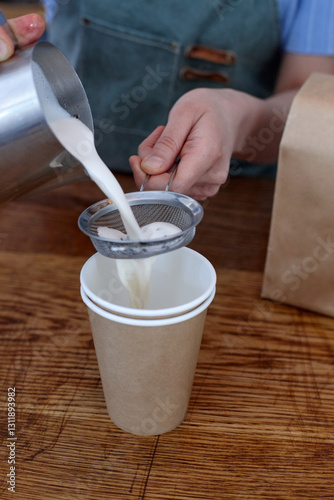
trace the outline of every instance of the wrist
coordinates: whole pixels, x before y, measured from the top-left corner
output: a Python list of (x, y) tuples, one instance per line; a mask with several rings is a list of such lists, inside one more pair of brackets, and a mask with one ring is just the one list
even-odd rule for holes
[(230, 93), (228, 101), (230, 107), (228, 116), (233, 117), (233, 133), (234, 137), (233, 150), (233, 156), (243, 158), (249, 142), (252, 140), (252, 136), (257, 134), (259, 130), (268, 119), (265, 101), (240, 91), (229, 89), (229, 93)]
[(271, 163), (277, 161), (280, 142), (292, 102), (296, 93), (295, 90), (276, 94), (266, 99), (261, 99), (239, 92), (237, 95), (237, 104), (240, 109), (238, 116), (238, 129), (234, 146), (233, 155), (237, 158), (245, 160), (248, 162)]

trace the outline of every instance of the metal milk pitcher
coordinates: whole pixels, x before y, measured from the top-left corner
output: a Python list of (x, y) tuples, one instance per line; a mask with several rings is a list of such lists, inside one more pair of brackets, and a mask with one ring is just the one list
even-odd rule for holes
[(84, 168), (73, 156), (68, 153), (54, 135), (42, 108), (42, 96), (34, 74), (34, 62), (40, 67), (58, 102), (70, 115), (77, 117), (93, 131), (93, 122), (88, 99), (78, 76), (66, 58), (54, 45), (43, 41), (23, 49), (17, 50), (11, 59), (0, 64), (0, 203), (8, 201), (40, 188), (45, 190), (64, 185), (86, 177)]

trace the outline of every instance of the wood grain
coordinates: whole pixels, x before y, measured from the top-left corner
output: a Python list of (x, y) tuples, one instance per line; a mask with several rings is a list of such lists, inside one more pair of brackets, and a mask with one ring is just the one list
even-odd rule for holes
[[(2, 359), (0, 369), (2, 385), (1, 398), (3, 405), (1, 432), (1, 499), (14, 498), (7, 490), (7, 388), (15, 385), (17, 394), (16, 498), (23, 500), (102, 500), (106, 499), (165, 500), (309, 500), (333, 498), (334, 450), (334, 320), (287, 306), (278, 305), (259, 299), (270, 219), (273, 190), (273, 181), (234, 179), (216, 197), (205, 204), (205, 216), (191, 245), (212, 261), (218, 274), (217, 293), (208, 313), (189, 409), (184, 423), (177, 429), (159, 437), (140, 437), (128, 434), (115, 427), (107, 415), (87, 314), (79, 293), (79, 272), (84, 262), (94, 251), (90, 242), (77, 228), (77, 218), (83, 209), (103, 197), (97, 188), (89, 182), (73, 185), (50, 193), (12, 202), (0, 208), (0, 324)], [(126, 191), (134, 190), (131, 177), (119, 176)]]

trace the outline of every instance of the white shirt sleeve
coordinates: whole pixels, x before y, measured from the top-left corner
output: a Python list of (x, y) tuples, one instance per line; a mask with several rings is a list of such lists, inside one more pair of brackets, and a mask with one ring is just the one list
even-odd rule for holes
[(283, 50), (288, 52), (319, 55), (334, 55), (334, 0), (278, 0), (278, 4), (280, 16)]

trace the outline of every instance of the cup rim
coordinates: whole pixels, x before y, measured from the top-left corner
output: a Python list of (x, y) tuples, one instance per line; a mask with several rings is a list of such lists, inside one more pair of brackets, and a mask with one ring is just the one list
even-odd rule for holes
[(207, 298), (211, 296), (212, 291), (216, 288), (217, 277), (215, 269), (209, 260), (201, 254), (192, 249), (184, 247), (174, 251), (177, 252), (184, 252), (196, 254), (201, 260), (205, 262), (210, 273), (210, 283), (205, 292), (191, 301), (179, 306), (175, 306), (166, 308), (152, 309), (140, 309), (117, 305), (103, 299), (90, 290), (85, 280), (84, 275), (87, 264), (98, 257), (100, 255), (98, 251), (88, 259), (83, 266), (80, 273), (80, 283), (86, 295), (96, 304), (109, 311), (125, 316), (130, 316), (138, 318), (143, 318), (150, 316), (157, 319), (163, 317), (182, 315), (182, 314), (194, 309), (204, 302)]
[(92, 302), (81, 286), (80, 291), (82, 299), (88, 308), (100, 316), (111, 321), (128, 325), (140, 327), (157, 327), (180, 323), (188, 320), (198, 315), (208, 308), (214, 298), (216, 292), (216, 288), (212, 289), (210, 296), (201, 304), (196, 308), (193, 309), (185, 314), (174, 317), (170, 317), (161, 319), (140, 319), (116, 315), (99, 307), (93, 302)]

